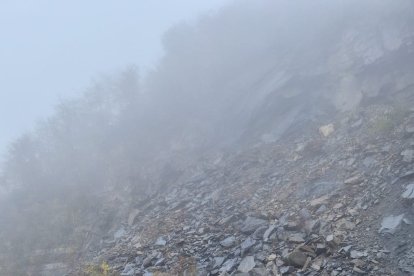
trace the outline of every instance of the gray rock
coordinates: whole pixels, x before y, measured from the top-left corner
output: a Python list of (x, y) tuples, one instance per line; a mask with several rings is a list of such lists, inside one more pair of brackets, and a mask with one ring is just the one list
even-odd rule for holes
[(406, 188), (406, 189), (402, 195), (402, 198), (406, 200), (410, 200), (408, 201), (414, 200), (414, 184), (409, 184)]
[(414, 150), (408, 149), (410, 150), (404, 150), (401, 154), (403, 157), (403, 161), (408, 163), (412, 163), (414, 159)]
[(358, 274), (365, 274), (367, 273), (356, 266), (354, 266), (353, 271), (354, 272)]
[(303, 228), (307, 234), (313, 233), (317, 233), (320, 227), (320, 221), (318, 220), (309, 220), (307, 221), (306, 221)]
[(400, 214), (402, 215), (394, 216), (390, 216), (386, 217), (382, 220), (381, 227), (379, 230), (379, 233), (387, 233), (394, 234), (399, 228), (404, 218), (404, 214)]
[(235, 258), (231, 259), (229, 259), (225, 262), (224, 263), (220, 269), (221, 272), (229, 272), (234, 269), (237, 263), (237, 259)]
[(126, 234), (126, 232), (124, 228), (122, 227), (118, 229), (114, 234), (114, 239), (116, 240), (121, 238), (125, 236)]
[(356, 185), (361, 183), (365, 180), (359, 175), (357, 175), (352, 177), (351, 177), (345, 180), (344, 183), (346, 185)]
[(252, 248), (256, 243), (256, 241), (250, 237), (248, 237), (241, 245), (241, 252), (242, 256), (248, 252), (250, 248)]
[(154, 255), (151, 255), (149, 256), (143, 260), (142, 267), (144, 268), (149, 267), (152, 263), (152, 262), (155, 257)]
[(346, 246), (345, 246), (340, 249), (339, 248), (339, 252), (345, 252), (343, 253), (348, 254), (350, 251), (352, 247), (352, 245), (348, 245)]
[(315, 250), (317, 254), (321, 254), (325, 252), (326, 250), (326, 245), (323, 243), (317, 243), (316, 246)]
[(234, 236), (231, 236), (221, 241), (220, 244), (221, 245), (226, 248), (232, 247), (235, 243), (236, 239)]
[(307, 260), (307, 255), (302, 252), (298, 251), (293, 251), (287, 256), (287, 260), (288, 264), (292, 265), (296, 267), (302, 268), (305, 264)]
[(224, 257), (215, 257), (214, 260), (213, 267), (212, 265), (212, 270), (215, 269), (219, 268), (223, 263), (225, 259)]
[(363, 163), (363, 164), (366, 168), (370, 168), (374, 166), (376, 163), (375, 157), (374, 159), (372, 156), (369, 156), (365, 158), (362, 163)]
[(165, 246), (167, 242), (163, 237), (160, 237), (156, 240), (155, 245), (160, 246)]
[(293, 272), (294, 270), (294, 268), (290, 266), (281, 266), (279, 270), (282, 275), (287, 275)]
[(365, 257), (368, 255), (366, 252), (363, 252), (355, 250), (351, 250), (350, 255), (351, 258), (356, 259), (360, 258)]
[(316, 214), (320, 214), (324, 213), (327, 209), (326, 205), (322, 205), (316, 210)]
[(252, 270), (255, 266), (255, 261), (253, 256), (247, 256), (243, 258), (238, 267), (238, 271), (245, 273), (247, 273)]
[(263, 238), (264, 234), (268, 228), (267, 226), (262, 226), (258, 228), (254, 231), (254, 232), (252, 236), (254, 239), (259, 240)]
[(409, 124), (405, 126), (405, 131), (409, 134), (414, 134), (414, 124)]
[(305, 241), (304, 238), (304, 234), (302, 233), (291, 233), (293, 234), (289, 234), (288, 239), (290, 241), (296, 243), (303, 243)]
[(268, 276), (269, 274), (266, 270), (266, 269), (262, 267), (260, 268), (253, 268), (250, 272), (249, 274), (253, 276)]
[(270, 236), (276, 229), (276, 225), (270, 225), (265, 232), (264, 231), (263, 238), (264, 242), (267, 242), (268, 241)]
[(161, 258), (159, 259), (155, 262), (154, 266), (161, 266), (165, 264), (165, 258)]
[(121, 276), (131, 276), (135, 275), (135, 271), (134, 264), (130, 263), (126, 265), (124, 269), (121, 273)]
[(228, 216), (220, 220), (219, 223), (221, 225), (226, 225), (230, 223), (235, 221), (238, 218), (234, 215), (229, 215), (231, 216)]
[(137, 265), (141, 265), (143, 263), (144, 259), (142, 256), (138, 256), (135, 258), (135, 262)]
[(137, 218), (140, 213), (140, 210), (136, 209), (133, 209), (130, 213), (128, 217), (128, 225), (131, 226), (136, 222)]
[(253, 217), (247, 217), (243, 223), (241, 227), (240, 231), (246, 234), (251, 234), (258, 228), (267, 224), (267, 220), (266, 222), (265, 220)]
[(300, 210), (299, 213), (300, 217), (304, 220), (308, 220), (311, 219), (312, 216), (311, 215), (310, 211), (307, 209), (304, 208)]

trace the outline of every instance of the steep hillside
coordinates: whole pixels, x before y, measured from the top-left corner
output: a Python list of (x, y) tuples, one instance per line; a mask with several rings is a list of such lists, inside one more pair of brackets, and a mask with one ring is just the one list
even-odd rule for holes
[(263, 144), (252, 149), (235, 154), (221, 154), (188, 169), (192, 171), (191, 176), (181, 178), (178, 186), (155, 195), (145, 203), (137, 203), (112, 235), (103, 240), (103, 246), (92, 254), (96, 263), (106, 262), (122, 275), (149, 275), (156, 272), (163, 272), (167, 275), (378, 275), (409, 275), (414, 272), (414, 245), (411, 238), (413, 231), (413, 165), (414, 160), (413, 139), (414, 112), (412, 108), (414, 88), (397, 94), (410, 99), (406, 107), (395, 106), (391, 101), (364, 105), (356, 110), (332, 117), (328, 126), (314, 125), (307, 131), (301, 129), (276, 143)]
[(89, 88), (82, 97), (61, 102), (53, 116), (13, 143), (2, 169), (1, 183), (8, 192), (1, 202), (0, 228), (0, 274), (9, 275), (117, 275), (135, 275), (163, 273), (170, 275), (337, 275), (367, 274), (374, 275), (409, 275), (414, 272), (412, 192), (414, 152), (414, 3), (408, 0), (388, 1), (294, 1), (236, 1), (216, 14), (200, 18), (196, 24), (179, 24), (166, 33), (164, 39), (165, 54), (155, 69), (142, 79), (133, 67), (116, 76), (102, 79)]

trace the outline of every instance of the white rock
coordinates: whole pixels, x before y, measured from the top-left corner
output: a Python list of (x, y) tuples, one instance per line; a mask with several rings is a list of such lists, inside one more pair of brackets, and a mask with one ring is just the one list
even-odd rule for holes
[(324, 137), (328, 137), (329, 136), (333, 133), (335, 129), (333, 124), (331, 123), (332, 124), (325, 125), (320, 127), (319, 130), (319, 131)]

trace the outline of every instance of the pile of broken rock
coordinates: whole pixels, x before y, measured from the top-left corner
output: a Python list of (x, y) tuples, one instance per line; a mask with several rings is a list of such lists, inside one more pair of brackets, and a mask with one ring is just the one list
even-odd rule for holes
[(188, 179), (184, 179), (180, 185), (158, 194), (145, 204), (136, 207), (130, 214), (112, 242), (102, 242), (102, 248), (94, 253), (96, 263), (104, 260), (123, 276), (143, 275), (237, 275), (414, 275), (413, 205), (414, 199), (414, 173), (412, 169), (414, 149), (414, 113), (409, 112), (386, 136), (370, 133), (370, 120), (376, 115), (366, 112), (364, 116), (354, 114), (338, 118), (322, 131), (286, 139), (273, 144), (264, 144), (244, 152), (224, 157), (218, 162)]

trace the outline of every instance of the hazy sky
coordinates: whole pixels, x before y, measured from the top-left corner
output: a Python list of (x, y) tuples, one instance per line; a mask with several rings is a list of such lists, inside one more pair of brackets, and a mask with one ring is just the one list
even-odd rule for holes
[(58, 100), (78, 94), (89, 85), (91, 79), (101, 74), (116, 72), (128, 65), (135, 64), (144, 69), (154, 64), (162, 53), (160, 39), (163, 32), (176, 22), (194, 20), (200, 13), (213, 12), (230, 0), (210, 0), (206, 1), (182, 0), (72, 0), (68, 1), (58, 0), (0, 0), (0, 156), (4, 151), (7, 144), (34, 125), (36, 121), (50, 114)]

